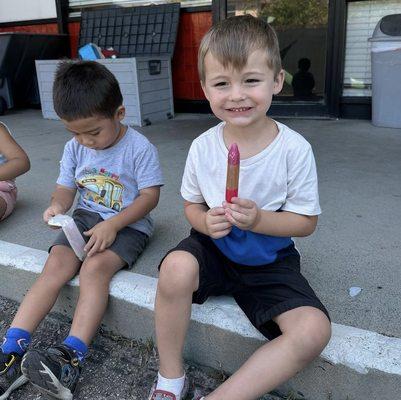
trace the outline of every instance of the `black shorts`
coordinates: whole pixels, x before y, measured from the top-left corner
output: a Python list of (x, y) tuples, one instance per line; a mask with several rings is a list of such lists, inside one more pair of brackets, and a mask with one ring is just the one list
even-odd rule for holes
[(177, 250), (189, 252), (196, 258), (199, 264), (199, 288), (193, 295), (193, 303), (201, 304), (205, 302), (209, 296), (215, 296), (228, 295), (232, 296), (254, 326), (267, 338), (271, 340), (282, 334), (273, 318), (287, 311), (303, 306), (309, 306), (317, 308), (324, 312), (330, 321), (329, 313), (320, 301), (300, 271), (300, 257), (296, 249), (286, 249), (285, 253), (290, 255), (272, 263), (259, 266), (249, 266), (238, 264), (228, 259), (217, 247), (211, 238), (192, 229), (190, 235), (165, 255)]
[[(120, 257), (126, 262), (128, 268), (131, 268), (148, 243), (149, 237), (144, 233), (129, 227), (125, 227), (118, 232), (114, 241), (108, 248)], [(81, 209), (76, 209), (72, 216), (81, 234), (85, 231), (87, 231), (97, 224), (103, 221), (103, 218), (97, 213)], [(48, 251), (50, 252), (51, 248), (56, 245), (64, 245), (68, 247), (71, 247), (63, 231), (61, 231), (58, 235)], [(87, 243), (90, 237), (83, 235), (84, 239)]]

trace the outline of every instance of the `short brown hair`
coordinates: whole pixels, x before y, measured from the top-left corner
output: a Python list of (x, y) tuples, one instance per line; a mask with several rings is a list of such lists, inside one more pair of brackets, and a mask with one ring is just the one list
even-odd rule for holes
[(277, 36), (273, 28), (266, 22), (259, 18), (254, 17), (250, 15), (242, 15), (229, 18), (221, 21), (210, 28), (203, 38), (201, 42), (198, 54), (198, 69), (200, 80), (205, 82), (205, 73), (204, 60), (207, 53), (211, 52), (225, 68), (230, 65), (236, 70), (240, 70), (246, 65), (249, 56), (253, 51), (261, 49), (266, 50), (267, 60), (268, 66), (273, 70), (275, 78), (282, 68), (278, 41)]

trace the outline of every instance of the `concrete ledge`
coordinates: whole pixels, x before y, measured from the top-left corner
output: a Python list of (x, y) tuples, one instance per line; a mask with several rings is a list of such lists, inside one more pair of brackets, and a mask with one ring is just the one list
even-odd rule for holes
[[(304, 371), (291, 380), (282, 390), (291, 390), (302, 393), (306, 398), (316, 400), (369, 400), (394, 400), (400, 397), (401, 369), (401, 339), (383, 336), (377, 333), (356, 328), (333, 323), (333, 334), (332, 339), (320, 358)], [(232, 299), (223, 297), (210, 299), (202, 306), (194, 305), (185, 353), (185, 357), (200, 364), (223, 370), (230, 373), (236, 370), (265, 340), (255, 328), (251, 325)], [(112, 281), (110, 291), (110, 304), (103, 323), (107, 329), (130, 338), (146, 340), (154, 335), (153, 308), (157, 282), (155, 278), (121, 270)], [(42, 269), (47, 256), (46, 252), (6, 242), (0, 240), (0, 295), (20, 302), (22, 298)], [(72, 316), (79, 290), (76, 277), (63, 290), (54, 310)]]

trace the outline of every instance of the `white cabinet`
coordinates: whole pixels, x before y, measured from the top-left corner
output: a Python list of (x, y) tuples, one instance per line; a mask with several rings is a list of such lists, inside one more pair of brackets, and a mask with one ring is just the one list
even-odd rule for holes
[[(123, 103), (126, 109), (126, 116), (123, 122), (129, 125), (142, 126), (174, 117), (171, 71), (171, 62), (169, 56), (158, 56), (156, 57), (138, 57), (114, 59), (100, 59), (96, 61), (102, 64), (110, 70), (118, 80), (123, 97)], [(62, 60), (36, 60), (36, 67), (41, 103), (43, 117), (49, 119), (60, 119), (54, 111), (52, 90), (55, 72), (58, 64)]]

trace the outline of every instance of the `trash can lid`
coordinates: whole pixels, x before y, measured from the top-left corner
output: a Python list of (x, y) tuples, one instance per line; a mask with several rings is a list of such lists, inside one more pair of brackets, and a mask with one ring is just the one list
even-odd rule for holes
[(401, 14), (394, 14), (388, 15), (383, 17), (377, 24), (375, 28), (372, 37), (368, 40), (374, 42), (385, 41), (401, 41)]
[(113, 47), (118, 53), (120, 57), (153, 56), (173, 56), (179, 21), (180, 3), (172, 3), (132, 7), (125, 7), (113, 6), (104, 8), (86, 9), (82, 10), (79, 40), (79, 48), (89, 43), (94, 43), (102, 48)]

